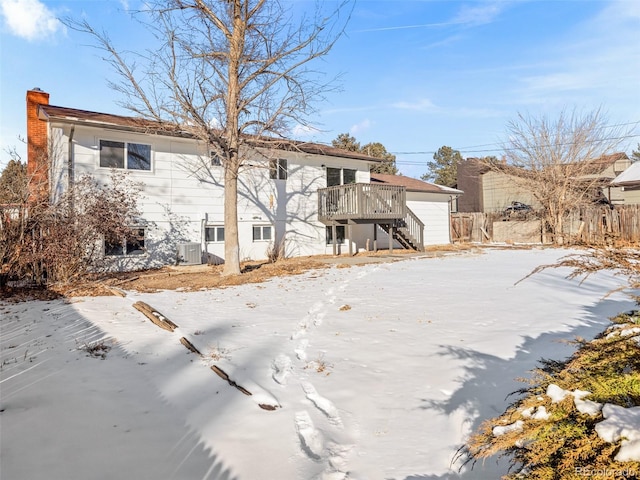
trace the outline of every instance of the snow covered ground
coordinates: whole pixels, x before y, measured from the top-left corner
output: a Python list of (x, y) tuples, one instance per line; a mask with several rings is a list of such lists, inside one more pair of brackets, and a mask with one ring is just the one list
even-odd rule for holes
[[(554, 262), (566, 250), (499, 250), (310, 272), (300, 276), (278, 278), (265, 283), (198, 292), (128, 293), (126, 298), (102, 297), (0, 305), (1, 331), (0, 412), (0, 478), (5, 479), (221, 479), (225, 480), (292, 479), (497, 479), (507, 465), (488, 463), (460, 471), (453, 459), (465, 436), (484, 419), (500, 414), (508, 404), (507, 395), (523, 385), (514, 379), (527, 375), (541, 357), (563, 359), (572, 349), (561, 341), (579, 336), (590, 338), (603, 329), (609, 316), (631, 309), (634, 303), (620, 292), (605, 299), (603, 295), (623, 282), (609, 274), (597, 274), (582, 284), (565, 278), (567, 270), (549, 270), (513, 285), (537, 266)], [(131, 305), (144, 300), (180, 327), (173, 332), (160, 329)], [(247, 396), (210, 370), (214, 364), (253, 395)], [(110, 348), (105, 358), (89, 356), (84, 347), (102, 344)], [(197, 357), (179, 342), (185, 336), (205, 357)], [(274, 411), (264, 410), (259, 404), (279, 407)]]

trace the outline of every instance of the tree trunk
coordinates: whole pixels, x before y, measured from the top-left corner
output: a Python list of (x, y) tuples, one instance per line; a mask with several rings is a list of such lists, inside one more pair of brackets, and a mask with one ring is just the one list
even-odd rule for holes
[(231, 161), (225, 168), (224, 201), (225, 246), (225, 253), (223, 275), (237, 275), (241, 273), (240, 267), (239, 250), (238, 219), (237, 203), (238, 193), (238, 186), (237, 167), (234, 168), (235, 161)]
[(229, 44), (228, 84), (227, 89), (226, 122), (225, 134), (228, 146), (225, 168), (224, 203), (225, 231), (225, 260), (223, 275), (237, 275), (241, 273), (239, 255), (238, 214), (237, 210), (238, 192), (238, 177), (240, 162), (240, 133), (239, 129), (240, 101), (240, 60), (243, 54), (244, 48), (245, 25), (242, 16), (242, 2), (234, 0), (233, 29), (230, 33)]

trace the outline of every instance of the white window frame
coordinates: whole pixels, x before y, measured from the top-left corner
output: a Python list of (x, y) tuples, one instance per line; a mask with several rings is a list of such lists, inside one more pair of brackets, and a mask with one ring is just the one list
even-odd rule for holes
[[(343, 233), (342, 237), (342, 241), (340, 241), (340, 235), (337, 235), (338, 239), (336, 243), (338, 245), (344, 245), (346, 242), (346, 225), (336, 225), (336, 232), (337, 234), (339, 229), (342, 229)], [(326, 245), (332, 245), (333, 243), (332, 235), (333, 231), (333, 226), (326, 226), (325, 233)]]
[(279, 159), (271, 159), (269, 162), (269, 173), (270, 179), (275, 180), (288, 180), (288, 159)]
[[(204, 238), (206, 243), (224, 243), (225, 239), (225, 230), (224, 225), (218, 224), (206, 224), (205, 227)], [(207, 230), (212, 230), (214, 233), (214, 240), (208, 240), (207, 234)], [(220, 231), (222, 231), (222, 239), (220, 239)]]
[[(137, 257), (148, 254), (146, 243), (148, 236), (148, 228), (143, 226), (136, 225), (128, 228), (134, 231), (142, 231), (142, 248), (130, 251), (128, 246), (133, 245), (124, 236), (119, 243), (123, 253), (115, 253), (111, 254), (107, 253), (107, 247), (109, 244), (105, 238), (103, 238), (103, 252), (104, 256), (109, 258), (118, 257)], [(138, 251), (140, 249), (140, 253), (130, 253)], [(117, 246), (117, 244), (113, 244), (111, 245)]]
[(211, 151), (209, 155), (210, 161), (210, 165), (215, 167), (219, 167), (223, 166), (223, 164), (221, 156), (217, 153), (215, 151)]
[[(273, 225), (252, 225), (252, 234), (253, 242), (271, 242), (273, 239)], [(269, 231), (269, 238), (265, 238), (264, 233), (265, 231)], [(256, 238), (256, 231), (260, 231), (259, 238)]]
[[(109, 169), (113, 168), (119, 170), (125, 170), (131, 172), (153, 172), (153, 154), (154, 152), (151, 144), (147, 143), (119, 139), (99, 138), (98, 141), (98, 167), (102, 169)], [(123, 144), (123, 167), (118, 167), (102, 166), (102, 143), (105, 142)], [(149, 148), (149, 169), (138, 169), (129, 167), (129, 145), (132, 144), (144, 146)]]
[(346, 185), (345, 180), (345, 171), (353, 172), (354, 176), (354, 181), (349, 183), (350, 184), (357, 183), (358, 170), (356, 169), (341, 167), (327, 167), (326, 170), (326, 175), (325, 175), (327, 186), (334, 186), (334, 185), (330, 185), (328, 179), (329, 170), (339, 171), (339, 184), (336, 184), (335, 186), (340, 185)]

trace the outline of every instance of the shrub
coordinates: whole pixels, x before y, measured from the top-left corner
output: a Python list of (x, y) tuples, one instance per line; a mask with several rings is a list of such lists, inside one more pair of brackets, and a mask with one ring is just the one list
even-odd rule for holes
[(11, 212), (0, 217), (0, 257), (3, 266), (0, 272), (0, 284), (5, 284), (9, 279), (27, 281), (37, 285), (72, 281), (92, 271), (100, 270), (104, 262), (103, 238), (126, 238), (133, 235), (130, 226), (135, 224), (138, 215), (137, 200), (141, 187), (127, 178), (125, 173), (113, 171), (109, 182), (105, 186), (88, 176), (80, 177), (56, 202), (50, 203), (27, 200), (19, 205), (13, 206)]

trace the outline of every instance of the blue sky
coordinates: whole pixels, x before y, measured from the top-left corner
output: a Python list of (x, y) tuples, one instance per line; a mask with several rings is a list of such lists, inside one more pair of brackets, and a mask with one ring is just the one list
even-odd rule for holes
[[(406, 175), (420, 177), (437, 149), (445, 144), (461, 151), (465, 157), (500, 154), (498, 143), (504, 139), (506, 123), (520, 113), (553, 117), (566, 108), (587, 112), (602, 106), (611, 125), (624, 125), (632, 134), (620, 148), (630, 154), (640, 141), (640, 0), (495, 1), (358, 0), (345, 34), (325, 59), (315, 66), (331, 75), (341, 74), (341, 91), (329, 94), (324, 102), (316, 104), (318, 115), (311, 119), (320, 130), (316, 132), (295, 132), (292, 137), (328, 143), (340, 133), (349, 132), (362, 143), (379, 141), (396, 154), (399, 170)], [(34, 86), (49, 92), (54, 105), (127, 115), (116, 103), (122, 98), (107, 87), (107, 80), (116, 77), (85, 36), (62, 26), (57, 17), (84, 17), (98, 29), (105, 29), (118, 47), (134, 50), (145, 43), (138, 24), (131, 20), (127, 9), (140, 7), (139, 0), (0, 0), (0, 169), (10, 159), (4, 150), (15, 146), (26, 160), (25, 149), (17, 137), (25, 137), (25, 93)], [(312, 7), (314, 2), (297, 0), (297, 8)]]

